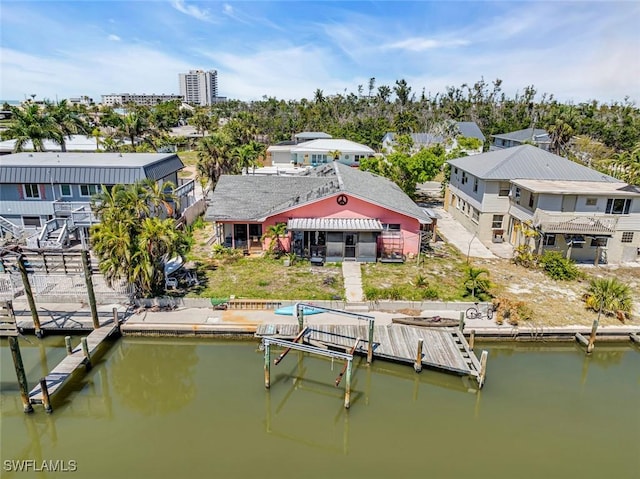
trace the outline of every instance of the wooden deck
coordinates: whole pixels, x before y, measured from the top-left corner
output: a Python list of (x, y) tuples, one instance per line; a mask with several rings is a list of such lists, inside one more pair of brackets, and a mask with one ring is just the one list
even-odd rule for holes
[[(50, 398), (53, 400), (55, 395), (66, 383), (77, 370), (86, 364), (87, 360), (83, 352), (80, 344), (73, 351), (71, 355), (68, 355), (45, 377)], [(113, 322), (95, 330), (87, 336), (87, 345), (91, 357), (101, 344), (118, 329), (118, 324)], [(40, 383), (29, 392), (29, 399), (32, 404), (42, 404), (42, 393)]]
[[(397, 324), (383, 326), (375, 326), (374, 333), (373, 356), (376, 358), (411, 364), (415, 363), (417, 354), (418, 340), (423, 339), (422, 365), (454, 373), (478, 378), (481, 369), (479, 361), (470, 349), (466, 339), (458, 329), (450, 328), (422, 328)], [(366, 354), (367, 347), (368, 325), (341, 325), (309, 326), (309, 332), (304, 338), (304, 342), (311, 344), (324, 344), (346, 350), (352, 348), (357, 337), (362, 339), (356, 352)], [(256, 337), (273, 336), (292, 340), (298, 333), (298, 324), (264, 324), (257, 327)]]

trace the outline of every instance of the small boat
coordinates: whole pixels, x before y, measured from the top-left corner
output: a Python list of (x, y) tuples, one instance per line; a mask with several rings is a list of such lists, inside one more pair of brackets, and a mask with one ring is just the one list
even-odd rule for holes
[[(294, 315), (295, 305), (287, 306), (275, 310), (274, 312), (275, 314), (292, 316)], [(308, 306), (302, 306), (303, 314), (307, 315), (318, 314), (325, 312), (323, 309), (318, 309)]]
[(460, 323), (460, 320), (448, 318), (443, 318), (439, 316), (434, 316), (432, 317), (406, 317), (392, 318), (392, 323), (423, 327), (458, 327)]

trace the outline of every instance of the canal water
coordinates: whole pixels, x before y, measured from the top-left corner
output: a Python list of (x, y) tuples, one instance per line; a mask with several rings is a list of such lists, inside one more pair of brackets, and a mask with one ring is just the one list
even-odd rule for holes
[[(87, 375), (48, 416), (39, 405), (32, 415), (23, 415), (7, 341), (1, 341), (1, 477), (164, 478), (210, 477), (223, 478), (637, 478), (640, 470), (640, 348), (599, 344), (589, 358), (576, 345), (504, 344), (479, 345), (489, 351), (487, 382), (481, 392), (467, 379), (428, 370), (416, 375), (411, 367), (377, 361), (369, 368), (364, 361), (356, 361), (351, 409), (343, 409), (343, 388), (333, 385), (343, 364), (292, 352), (277, 366), (272, 366), (272, 389), (264, 389), (263, 358), (256, 341), (245, 342), (120, 338)], [(31, 345), (21, 340), (22, 353), (30, 386), (65, 355), (63, 338), (47, 338), (42, 342), (30, 337)], [(14, 472), (21, 460), (33, 460), (41, 472)], [(56, 466), (77, 472), (46, 472)]]

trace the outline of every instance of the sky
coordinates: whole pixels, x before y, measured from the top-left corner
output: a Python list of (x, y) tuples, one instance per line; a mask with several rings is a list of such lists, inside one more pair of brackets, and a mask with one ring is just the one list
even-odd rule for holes
[(269, 97), (288, 100), (313, 97), (318, 88), (326, 95), (357, 93), (359, 84), (367, 94), (370, 77), (375, 79), (375, 86), (394, 86), (396, 80), (405, 79), (416, 95), (442, 93), (447, 88), (502, 79), (502, 90), (511, 97), (532, 84), (540, 94), (547, 93), (564, 102), (620, 102), (626, 99), (640, 103), (640, 1), (612, 2), (443, 1), (439, 2), (367, 1), (251, 1), (223, 2), (186, 0), (88, 1), (0, 1), (0, 100), (23, 100), (33, 94), (52, 100), (87, 95), (99, 103), (101, 95), (113, 93), (179, 93), (178, 74), (194, 69), (218, 70), (219, 96), (248, 101)]

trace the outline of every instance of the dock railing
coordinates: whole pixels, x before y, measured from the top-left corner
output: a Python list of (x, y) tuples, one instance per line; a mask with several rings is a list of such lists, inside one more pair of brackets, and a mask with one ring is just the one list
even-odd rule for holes
[(298, 330), (303, 332), (304, 326), (304, 309), (307, 308), (311, 310), (318, 310), (326, 312), (351, 317), (360, 320), (368, 322), (367, 358), (367, 363), (371, 364), (373, 356), (374, 329), (375, 319), (373, 316), (361, 314), (356, 312), (352, 312), (324, 307), (308, 303), (295, 303), (294, 314), (298, 322)]

